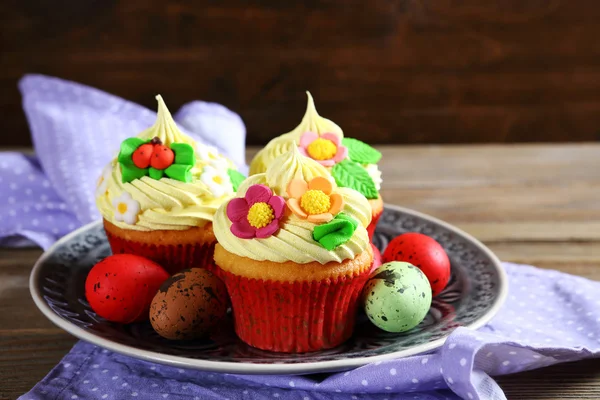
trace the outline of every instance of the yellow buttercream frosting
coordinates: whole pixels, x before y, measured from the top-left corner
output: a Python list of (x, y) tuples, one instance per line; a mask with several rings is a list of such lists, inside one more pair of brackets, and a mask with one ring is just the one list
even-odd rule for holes
[[(123, 184), (121, 167), (116, 157), (108, 165), (99, 181), (96, 196), (96, 203), (104, 219), (121, 228), (143, 231), (160, 230), (184, 230), (193, 227), (200, 227), (213, 220), (215, 212), (222, 203), (233, 196), (233, 188), (227, 172), (229, 168), (236, 169), (231, 161), (219, 154), (212, 148), (196, 142), (191, 138), (180, 131), (160, 95), (157, 96), (158, 106), (157, 118), (154, 125), (140, 133), (137, 137), (144, 140), (151, 140), (157, 136), (164, 145), (169, 146), (174, 143), (186, 143), (194, 148), (195, 163), (191, 170), (192, 182), (184, 182), (166, 177), (156, 180), (146, 176)], [(133, 224), (115, 219), (115, 199), (120, 198), (124, 193), (129, 194), (131, 201), (139, 203), (139, 211)]]
[(280, 155), (265, 172), (251, 176), (240, 185), (236, 197), (244, 197), (249, 187), (256, 184), (267, 185), (275, 194), (288, 199), (287, 188), (291, 179), (300, 179), (309, 181), (316, 177), (324, 177), (332, 181), (335, 193), (340, 193), (344, 200), (343, 212), (359, 221), (359, 225), (350, 239), (345, 243), (330, 251), (313, 239), (313, 231), (316, 224), (289, 213), (281, 219), (279, 231), (267, 238), (242, 239), (235, 236), (230, 229), (232, 224), (227, 215), (227, 202), (223, 203), (216, 212), (213, 223), (214, 233), (221, 246), (226, 250), (236, 255), (260, 261), (284, 262), (291, 261), (300, 264), (316, 262), (323, 264), (330, 262), (341, 262), (348, 259), (353, 259), (370, 245), (366, 228), (371, 220), (371, 208), (366, 198), (356, 191), (348, 188), (338, 188), (325, 167), (315, 161), (300, 154), (296, 146), (292, 146), (288, 152)]
[(319, 176), (326, 177), (333, 181), (325, 167), (318, 163), (313, 161), (306, 157), (302, 156), (298, 150), (297, 146), (293, 145), (286, 153), (279, 156), (275, 161), (270, 168), (266, 170), (265, 177), (269, 184), (278, 196), (286, 196), (287, 187), (290, 181), (295, 178), (307, 181)]
[(273, 161), (282, 154), (286, 153), (299, 142), (302, 135), (306, 132), (314, 132), (318, 134), (333, 133), (343, 139), (343, 132), (341, 128), (333, 122), (320, 116), (317, 111), (311, 94), (307, 91), (308, 100), (305, 114), (301, 122), (295, 129), (272, 140), (255, 156), (250, 165), (250, 175), (264, 173)]
[[(306, 132), (313, 132), (319, 135), (327, 133), (332, 133), (339, 136), (341, 140), (344, 136), (342, 129), (336, 124), (330, 120), (320, 116), (316, 109), (313, 98), (309, 92), (307, 92), (308, 100), (305, 114), (301, 122), (294, 130), (273, 139), (261, 150), (254, 157), (250, 165), (249, 175), (253, 175), (266, 172), (268, 168), (277, 157), (287, 152), (299, 142), (302, 135)], [(381, 173), (376, 164), (366, 164), (364, 167), (373, 180), (378, 191), (381, 189)], [(326, 146), (322, 146), (317, 153), (321, 152), (323, 159), (330, 158), (334, 150)]]

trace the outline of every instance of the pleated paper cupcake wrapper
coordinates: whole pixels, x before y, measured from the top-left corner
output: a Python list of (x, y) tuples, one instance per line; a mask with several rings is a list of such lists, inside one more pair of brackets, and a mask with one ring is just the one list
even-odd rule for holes
[(367, 227), (368, 237), (369, 235), (369, 240), (372, 240), (376, 227), (377, 224), (380, 218), (383, 213), (382, 209), (379, 213), (373, 215), (370, 223)]
[(106, 232), (113, 254), (132, 254), (144, 257), (156, 262), (160, 265), (172, 275), (183, 270), (191, 268), (209, 268), (214, 263), (213, 259), (215, 243), (200, 243), (192, 245), (150, 245), (121, 238)]
[(375, 245), (371, 243), (371, 247), (373, 251), (373, 263), (370, 270), (371, 273), (382, 265), (382, 256), (379, 250)]
[(246, 278), (232, 274), (217, 267), (215, 272), (225, 283), (231, 299), (236, 333), (240, 339), (251, 346), (265, 350), (290, 353), (300, 353), (320, 350), (334, 347), (344, 342), (352, 335), (362, 290), (369, 276), (369, 270), (353, 277), (344, 277), (337, 279), (319, 281), (291, 282), (267, 281)]

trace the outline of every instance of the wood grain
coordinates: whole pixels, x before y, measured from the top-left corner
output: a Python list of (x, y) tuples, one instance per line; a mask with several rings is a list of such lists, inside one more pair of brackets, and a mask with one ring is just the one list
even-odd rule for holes
[(525, 399), (530, 400), (563, 399), (595, 400), (600, 398), (600, 368), (598, 360), (587, 360), (574, 363), (562, 364), (523, 373), (495, 378), (504, 391), (507, 399), (512, 400)]
[(42, 73), (82, 82), (153, 108), (155, 94), (161, 92), (173, 110), (194, 98), (220, 102), (240, 113), (248, 127), (248, 143), (257, 145), (293, 128), (300, 121), (305, 105), (304, 90), (312, 90), (321, 113), (337, 122), (349, 135), (375, 143), (460, 143), (599, 140), (600, 134), (600, 48), (599, 3), (592, 1), (482, 0), (450, 1), (412, 0), (390, 1), (328, 0), (248, 3), (240, 0), (217, 2), (78, 1), (62, 0), (51, 3), (26, 0), (1, 2), (0, 11), (1, 36), (0, 41), (0, 112), (3, 116), (2, 141), (8, 145), (25, 145), (29, 140), (16, 83), (24, 73)]
[(28, 280), (32, 265), (43, 252), (39, 249), (21, 249), (17, 250), (0, 248), (0, 399), (15, 399), (27, 391), (47, 374), (69, 350), (76, 341), (74, 337), (56, 327), (46, 319), (36, 307), (29, 293)]
[[(443, 219), (462, 228), (487, 244), (502, 260), (535, 265), (542, 268), (554, 269), (600, 281), (600, 203), (598, 195), (600, 184), (600, 144), (575, 145), (496, 145), (474, 146), (387, 146), (381, 148), (384, 156), (380, 165), (384, 175), (383, 194), (386, 202), (418, 210)], [(27, 287), (27, 279), (32, 265), (42, 252), (38, 249), (0, 250), (0, 399), (15, 398), (28, 390), (52, 368), (75, 342), (74, 338), (56, 328), (35, 308)], [(509, 399), (600, 399), (600, 364), (596, 359), (570, 364), (564, 364), (525, 373), (501, 377), (497, 379)], [(257, 150), (253, 148), (248, 150), (249, 159)]]

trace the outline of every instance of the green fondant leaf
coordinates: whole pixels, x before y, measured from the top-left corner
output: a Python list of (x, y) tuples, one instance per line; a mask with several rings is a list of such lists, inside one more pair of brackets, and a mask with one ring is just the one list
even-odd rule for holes
[(347, 242), (351, 238), (358, 226), (358, 221), (351, 217), (343, 213), (339, 213), (333, 220), (325, 224), (316, 226), (313, 231), (313, 239), (321, 244), (325, 248), (330, 251)]
[(193, 147), (188, 144), (184, 143), (172, 143), (170, 147), (175, 154), (174, 164), (188, 165), (193, 166), (195, 163), (195, 158), (194, 151)]
[(159, 170), (152, 167), (150, 167), (149, 170), (149, 174), (150, 178), (157, 180), (161, 179), (164, 175), (165, 174), (164, 170)]
[(375, 164), (379, 162), (382, 156), (380, 152), (369, 145), (359, 140), (351, 138), (344, 138), (341, 143), (348, 148), (348, 155), (351, 160), (357, 162), (361, 164)]
[(143, 169), (139, 168), (134, 165), (121, 164), (121, 168), (122, 180), (123, 183), (127, 183), (133, 181), (133, 180), (142, 178), (144, 176), (148, 175), (148, 169)]
[(192, 181), (192, 177), (191, 172), (192, 166), (190, 165), (173, 164), (163, 171), (169, 178), (188, 183)]
[(350, 188), (356, 190), (362, 194), (368, 199), (374, 199), (378, 198), (378, 192), (372, 178), (370, 176), (363, 166), (354, 161), (348, 160), (344, 160), (334, 166), (332, 170), (332, 175), (339, 186)]
[(228, 171), (227, 172), (230, 178), (233, 188), (233, 189), (236, 193), (239, 186), (246, 178), (243, 174), (238, 171), (234, 169), (228, 169)]
[(126, 139), (121, 143), (120, 150), (118, 157), (119, 164), (134, 166), (132, 156), (136, 149), (143, 144), (150, 142), (143, 140), (136, 137), (132, 137), (127, 139)]

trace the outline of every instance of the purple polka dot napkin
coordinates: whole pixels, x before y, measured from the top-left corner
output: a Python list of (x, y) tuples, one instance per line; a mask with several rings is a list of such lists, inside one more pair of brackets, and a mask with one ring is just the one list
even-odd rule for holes
[(509, 279), (509, 297), (498, 315), (488, 324), (476, 332), (462, 327), (453, 332), (443, 347), (434, 353), (367, 365), (350, 371), (321, 376), (256, 376), (212, 373), (153, 364), (117, 354), (84, 342), (77, 343), (69, 354), (37, 385), (20, 400), (54, 399), (128, 399), (132, 398), (184, 400), (199, 399), (318, 399), (322, 400), (395, 399), (505, 399), (504, 394), (492, 377), (547, 366), (558, 363), (600, 356), (600, 283), (550, 270), (543, 270), (528, 266), (504, 263)]
[[(392, 399), (505, 399), (504, 394), (491, 377), (600, 355), (600, 283), (556, 272), (516, 264), (504, 264), (509, 278), (509, 295), (506, 303), (492, 322), (477, 331), (460, 328), (453, 332), (441, 350), (428, 354), (368, 365), (350, 371), (327, 375), (289, 376), (250, 376), (212, 373), (153, 364), (113, 353), (80, 341), (45, 378), (21, 399), (200, 399)], [(120, 141), (137, 133), (154, 122), (154, 113), (142, 107), (89, 87), (48, 77), (35, 75), (25, 77), (20, 83), (25, 111), (30, 124), (37, 157), (11, 152), (0, 153), (0, 245), (17, 246), (33, 242), (46, 248), (61, 236), (83, 224), (99, 218), (93, 202), (94, 186), (102, 168), (116, 152)], [(192, 101), (174, 115), (179, 125), (198, 140), (216, 147), (244, 169), (244, 126), (238, 115), (219, 105)]]
[[(0, 245), (30, 245), (31, 241), (46, 249), (60, 237), (80, 226), (100, 218), (94, 199), (95, 186), (104, 166), (117, 154), (121, 140), (138, 134), (155, 123), (156, 113), (136, 104), (88, 86), (41, 75), (27, 75), (18, 83), (23, 99), (23, 107), (28, 120), (37, 158), (9, 152), (0, 152)], [(174, 116), (181, 129), (201, 143), (215, 147), (238, 165), (245, 173), (245, 127), (239, 115), (218, 104), (194, 101), (183, 106)]]

